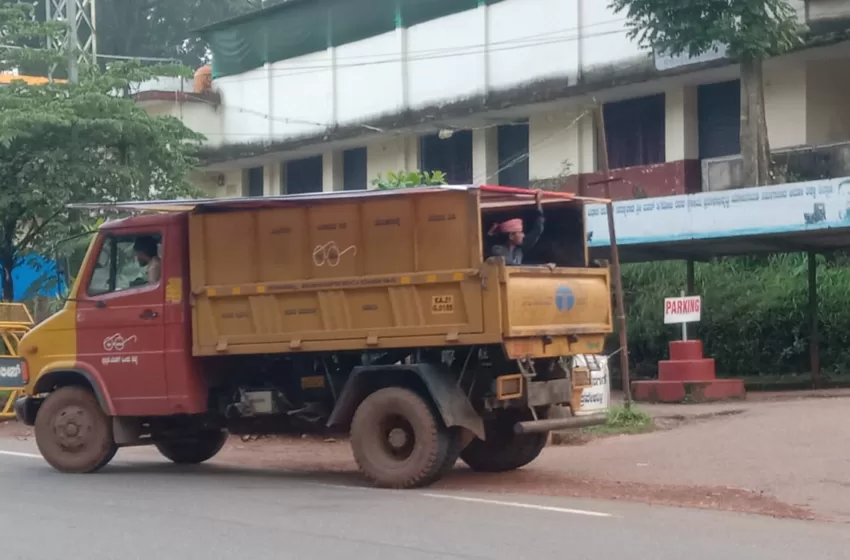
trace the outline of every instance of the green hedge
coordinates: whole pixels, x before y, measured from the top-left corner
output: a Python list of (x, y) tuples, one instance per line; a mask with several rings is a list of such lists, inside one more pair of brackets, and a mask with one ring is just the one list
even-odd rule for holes
[[(808, 313), (807, 261), (805, 255), (794, 254), (759, 258), (732, 258), (695, 264), (696, 292), (703, 297), (702, 320), (699, 325), (689, 325), (689, 332), (703, 340), (707, 356), (715, 358), (719, 376), (744, 376), (806, 373), (810, 371), (808, 344), (810, 332)], [(658, 361), (668, 358), (668, 341), (680, 339), (681, 327), (663, 325), (663, 298), (679, 295), (685, 283), (685, 264), (681, 262), (660, 262), (624, 266), (623, 273), (631, 363), (636, 377), (651, 377), (656, 374)], [(850, 270), (843, 261), (818, 257), (818, 288), (821, 342), (821, 362), (824, 373), (850, 371)]]

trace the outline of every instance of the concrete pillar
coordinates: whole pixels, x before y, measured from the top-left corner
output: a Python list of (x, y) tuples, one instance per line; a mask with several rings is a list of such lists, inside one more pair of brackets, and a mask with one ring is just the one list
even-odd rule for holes
[(284, 170), (282, 162), (275, 162), (264, 165), (264, 175), (263, 192), (264, 196), (270, 196), (282, 194), (281, 188), (282, 182), (281, 177)]
[(577, 150), (577, 155), (578, 163), (575, 173), (595, 173), (598, 169), (598, 150), (596, 134), (596, 123), (592, 114), (586, 114), (576, 125), (578, 128), (577, 141), (578, 145)]
[(666, 104), (665, 127), (665, 135), (666, 161), (671, 162), (699, 158), (698, 114), (697, 103), (697, 88), (690, 86), (674, 88), (665, 93)]
[(323, 169), (322, 188), (323, 192), (340, 191), (344, 189), (343, 160), (343, 151), (327, 151), (322, 155)]
[(498, 178), (499, 163), (498, 156), (498, 130), (495, 126), (482, 129), (473, 130), (473, 152), (472, 156), (473, 160), (473, 182), (481, 184), (498, 184)]
[(403, 140), (403, 167), (405, 171), (414, 171), (420, 169), (421, 165), (420, 140), (419, 136), (405, 136)]

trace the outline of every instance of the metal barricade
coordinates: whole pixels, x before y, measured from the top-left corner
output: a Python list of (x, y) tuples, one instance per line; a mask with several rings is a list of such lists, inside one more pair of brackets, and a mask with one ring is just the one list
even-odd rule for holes
[[(28, 308), (22, 303), (0, 303), (0, 340), (2, 344), (0, 348), (0, 358), (19, 358), (18, 346), (21, 339), (34, 325), (34, 320)], [(0, 385), (0, 402), (3, 406), (0, 410), (0, 420), (11, 418), (15, 417), (14, 408), (15, 400), (25, 391), (23, 386), (7, 387)]]

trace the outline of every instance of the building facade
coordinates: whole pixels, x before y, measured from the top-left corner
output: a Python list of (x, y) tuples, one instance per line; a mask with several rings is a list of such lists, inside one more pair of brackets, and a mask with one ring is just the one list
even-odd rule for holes
[[(452, 183), (486, 183), (566, 189), (587, 194), (601, 194), (597, 128), (590, 109), (602, 104), (609, 162), (617, 181), (611, 184), (612, 197), (625, 199), (740, 187), (740, 117), (739, 68), (718, 51), (696, 60), (658, 56), (628, 39), (624, 19), (598, 0), (293, 0), (201, 31), (213, 53), (211, 92), (204, 92), (200, 102), (194, 95), (169, 97), (165, 87), (139, 98), (153, 110), (181, 117), (186, 124), (208, 137), (198, 181), (212, 196), (237, 196), (369, 188), (377, 175), (400, 170), (442, 170)], [(787, 160), (788, 174), (833, 173), (850, 157), (850, 106), (850, 35), (846, 35), (850, 4), (836, 0), (793, 0), (793, 4), (816, 38), (804, 49), (766, 62), (765, 97), (770, 141), (780, 163)]]

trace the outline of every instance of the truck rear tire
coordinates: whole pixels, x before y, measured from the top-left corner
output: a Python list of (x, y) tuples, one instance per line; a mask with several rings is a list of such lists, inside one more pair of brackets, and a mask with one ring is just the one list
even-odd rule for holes
[(449, 431), (449, 443), (446, 458), (440, 471), (437, 478), (441, 478), (445, 475), (452, 471), (460, 456), (464, 442), (462, 430), (458, 428), (451, 428)]
[(451, 455), (457, 435), (444, 427), (441, 420), (423, 398), (410, 390), (398, 387), (391, 387), (379, 390), (365, 398), (355, 412), (351, 428), (351, 444), (355, 459), (362, 473), (377, 486), (401, 489), (421, 487), (433, 483), (454, 464)]
[(539, 456), (546, 445), (549, 433), (514, 434), (513, 427), (516, 422), (524, 419), (521, 414), (506, 411), (492, 422), (485, 424), (487, 439), (483, 441), (476, 438), (461, 452), (460, 457), (473, 471), (482, 472), (504, 472), (518, 469), (532, 462)]
[(34, 426), (37, 447), (47, 463), (60, 472), (71, 473), (90, 473), (95, 472), (106, 466), (115, 455), (117, 448), (113, 438), (111, 421), (103, 411), (95, 396), (86, 388), (74, 386), (60, 388), (50, 394), (39, 409)]
[(188, 437), (174, 440), (156, 442), (155, 446), (164, 457), (177, 464), (200, 464), (214, 457), (222, 449), (228, 438), (228, 433), (224, 431), (205, 431)]

